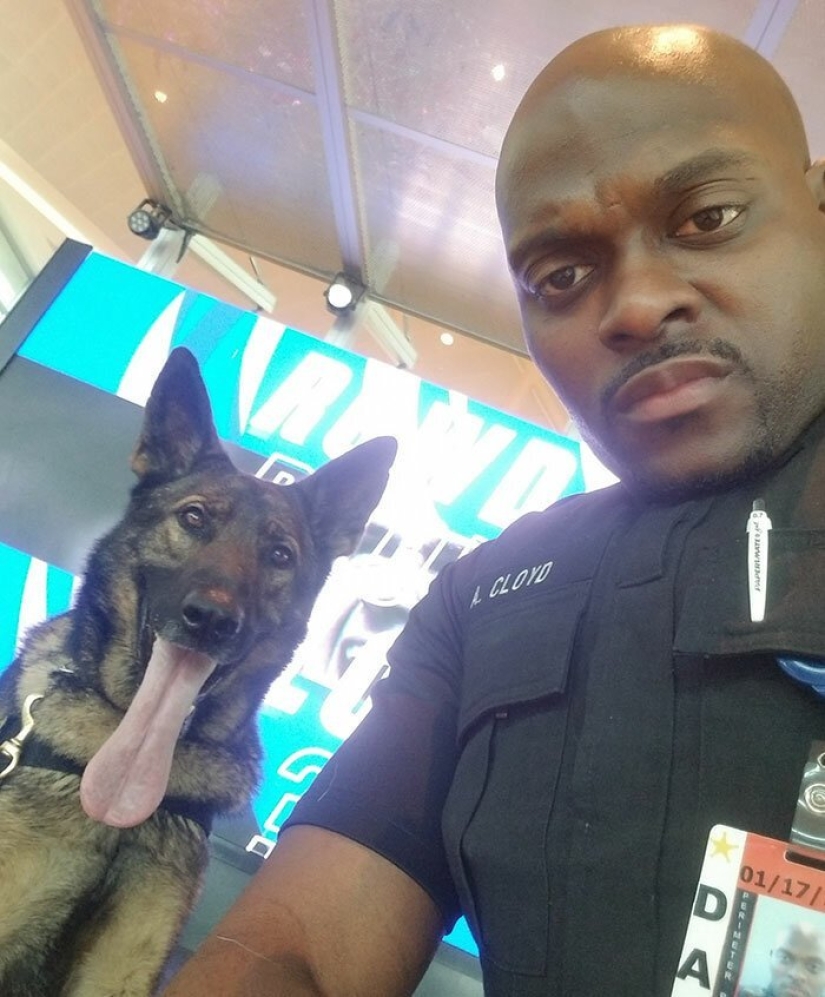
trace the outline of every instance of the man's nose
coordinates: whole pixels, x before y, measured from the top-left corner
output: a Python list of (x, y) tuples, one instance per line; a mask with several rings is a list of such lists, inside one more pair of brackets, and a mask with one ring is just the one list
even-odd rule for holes
[(689, 324), (695, 321), (701, 308), (701, 294), (676, 268), (665, 252), (656, 248), (639, 245), (622, 253), (614, 264), (611, 276), (606, 286), (607, 303), (599, 328), (600, 339), (613, 350), (630, 352), (655, 340), (665, 333), (669, 324), (683, 323)]

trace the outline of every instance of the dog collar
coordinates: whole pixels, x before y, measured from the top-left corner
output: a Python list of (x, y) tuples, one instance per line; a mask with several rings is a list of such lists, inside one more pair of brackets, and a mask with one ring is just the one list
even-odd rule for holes
[(35, 735), (27, 742), (25, 752), (19, 763), (21, 767), (48, 769), (82, 777), (83, 768), (70, 758), (55, 751), (47, 744), (41, 740)]

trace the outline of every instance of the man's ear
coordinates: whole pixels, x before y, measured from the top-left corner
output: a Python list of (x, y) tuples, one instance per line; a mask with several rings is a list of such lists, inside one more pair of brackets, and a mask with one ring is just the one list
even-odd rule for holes
[(825, 212), (825, 158), (820, 158), (812, 163), (806, 172), (806, 182), (815, 199), (820, 211)]

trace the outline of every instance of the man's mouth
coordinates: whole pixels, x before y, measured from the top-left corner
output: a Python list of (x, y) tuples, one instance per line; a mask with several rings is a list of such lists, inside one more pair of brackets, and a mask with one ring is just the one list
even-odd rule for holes
[(607, 409), (625, 419), (640, 423), (653, 423), (687, 415), (714, 402), (725, 389), (725, 381), (734, 369), (729, 361), (713, 357), (682, 356), (662, 361), (646, 368), (630, 377), (609, 397)]

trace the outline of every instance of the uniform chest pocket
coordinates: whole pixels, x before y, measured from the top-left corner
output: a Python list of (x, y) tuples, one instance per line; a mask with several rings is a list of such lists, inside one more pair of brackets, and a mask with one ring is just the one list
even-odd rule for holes
[(549, 916), (546, 836), (563, 749), (567, 710), (566, 690), (577, 630), (589, 595), (590, 582), (580, 582), (565, 588), (544, 592), (482, 614), (470, 629), (465, 646), (464, 691), (459, 719), (459, 761), (444, 812), (443, 829), (451, 869), (465, 913), (481, 946), (482, 960), (514, 974), (539, 976), (546, 971)]
[(825, 530), (772, 529), (769, 535), (765, 617), (763, 622), (751, 622), (748, 596), (747, 539), (745, 535), (698, 553), (697, 563), (688, 581), (676, 633), (675, 648), (676, 652), (726, 655), (759, 652), (794, 652), (798, 655), (825, 658), (825, 614), (822, 608), (825, 589)]

